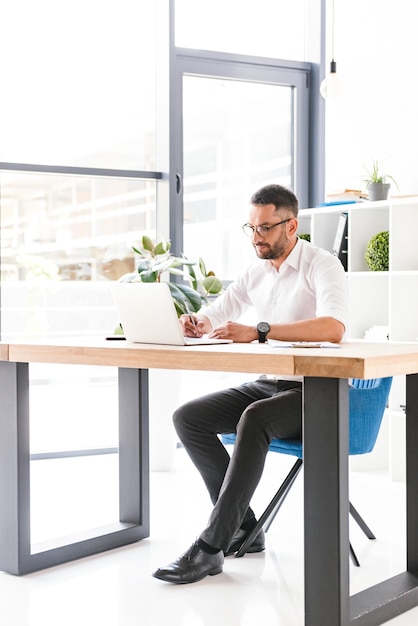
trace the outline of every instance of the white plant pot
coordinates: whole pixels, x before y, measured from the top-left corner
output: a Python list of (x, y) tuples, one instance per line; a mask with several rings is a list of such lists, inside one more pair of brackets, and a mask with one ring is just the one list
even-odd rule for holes
[(378, 201), (387, 199), (390, 187), (390, 183), (370, 183), (367, 185), (368, 199), (371, 201)]

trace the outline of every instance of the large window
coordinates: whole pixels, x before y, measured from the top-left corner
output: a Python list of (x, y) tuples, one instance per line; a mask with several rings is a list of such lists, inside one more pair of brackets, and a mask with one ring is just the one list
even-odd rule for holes
[[(157, 184), (156, 163), (156, 3), (145, 0), (10, 0), (1, 4), (0, 45), (2, 95), (0, 102), (1, 306), (2, 340), (44, 338), (56, 335), (111, 334), (118, 321), (107, 285), (111, 281), (133, 268), (132, 244), (145, 233), (155, 237)], [(45, 364), (30, 366), (32, 541), (41, 541), (115, 520), (118, 509), (117, 486), (107, 484), (102, 470), (105, 463), (117, 464), (117, 453), (118, 440), (117, 407), (117, 372), (115, 368), (75, 368)], [(97, 520), (95, 499), (78, 500), (85, 480), (84, 463), (96, 470), (95, 483), (90, 492), (112, 504), (108, 519)], [(75, 510), (81, 513), (78, 520), (73, 519)]]
[(156, 180), (146, 181), (123, 177), (91, 176), (76, 176), (4, 170), (0, 172), (1, 224), (2, 338), (36, 338), (54, 335), (110, 334), (117, 323), (107, 284), (134, 269), (134, 256), (132, 247), (142, 235), (155, 236), (156, 206)]
[(2, 320), (2, 338), (111, 331), (114, 315), (105, 284), (133, 266), (132, 244), (144, 233), (154, 237), (156, 225), (156, 5), (146, 0), (121, 0), (116, 5), (108, 0), (76, 0), (57, 2), (52, 0), (2, 2), (0, 47), (2, 92), (0, 103), (0, 161)]
[[(183, 151), (184, 173), (184, 247), (190, 257), (198, 258), (199, 254), (209, 261), (217, 272), (222, 272), (222, 278), (231, 280), (252, 257), (252, 248), (241, 234), (241, 226), (247, 219), (249, 200), (253, 192), (258, 188), (273, 181), (289, 187), (293, 186), (293, 140), (292, 136), (293, 90), (289, 87), (267, 84), (191, 76), (185, 76), (183, 83), (183, 126), (184, 134)], [(199, 237), (199, 233), (204, 228), (205, 238)]]
[(92, 167), (128, 169), (155, 170), (155, 4), (146, 0), (61, 0), (9, 0), (1, 3), (0, 49), (2, 96), (0, 100), (0, 161), (57, 165), (79, 165)]
[(241, 225), (247, 221), (250, 196), (261, 186), (272, 183), (278, 183), (295, 190), (302, 208), (308, 204), (309, 108), (309, 81), (311, 66), (307, 63), (289, 62), (242, 55), (232, 55), (181, 49), (176, 55), (177, 110), (181, 111), (176, 127), (177, 171), (182, 181), (178, 209), (184, 215), (183, 240), (179, 246), (189, 258), (203, 257), (205, 261), (222, 279), (231, 280), (253, 259), (253, 250), (247, 239), (241, 236)]

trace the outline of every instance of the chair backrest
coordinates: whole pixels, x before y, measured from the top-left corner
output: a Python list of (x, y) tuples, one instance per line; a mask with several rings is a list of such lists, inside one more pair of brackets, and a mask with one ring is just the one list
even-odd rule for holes
[[(392, 384), (392, 377), (365, 380), (350, 379), (349, 398), (349, 414), (350, 436), (349, 455), (356, 455), (369, 453), (373, 450), (380, 428)], [(303, 458), (302, 441), (295, 439), (289, 440), (281, 439), (273, 439), (268, 450)], [(222, 441), (227, 444), (235, 442), (235, 434), (222, 435)]]
[(352, 379), (349, 391), (350, 439), (350, 455), (356, 455), (368, 453), (373, 450), (380, 428), (385, 409), (387, 405), (389, 395), (392, 383), (392, 377), (373, 379), (366, 380)]

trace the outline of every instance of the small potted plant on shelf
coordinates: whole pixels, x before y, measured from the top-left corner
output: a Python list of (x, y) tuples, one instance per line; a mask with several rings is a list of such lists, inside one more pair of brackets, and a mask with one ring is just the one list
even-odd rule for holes
[(141, 245), (132, 247), (135, 253), (139, 255), (139, 260), (136, 271), (123, 275), (118, 281), (123, 282), (160, 282), (166, 273), (182, 277), (184, 282), (168, 282), (178, 316), (188, 313), (189, 311), (196, 312), (208, 301), (209, 296), (221, 294), (223, 287), (221, 280), (211, 271), (207, 271), (204, 261), (200, 258), (198, 262), (188, 260), (185, 256), (176, 257), (171, 252), (171, 242), (163, 240), (156, 244), (147, 236), (142, 236)]
[(364, 167), (367, 175), (363, 178), (363, 182), (366, 184), (366, 188), (368, 195), (368, 199), (372, 201), (383, 200), (387, 199), (390, 187), (390, 181), (392, 181), (399, 190), (396, 180), (389, 174), (382, 173), (380, 163), (377, 159), (372, 161), (371, 167)]

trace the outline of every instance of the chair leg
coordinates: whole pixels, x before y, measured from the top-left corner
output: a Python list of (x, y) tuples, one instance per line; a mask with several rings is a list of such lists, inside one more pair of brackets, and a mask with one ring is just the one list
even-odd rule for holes
[[(350, 513), (361, 529), (367, 537), (368, 539), (373, 540), (377, 538), (375, 536), (364, 520), (355, 508), (350, 501), (349, 506), (350, 504)], [(355, 566), (361, 566), (355, 553), (350, 542), (350, 554), (352, 561)]]
[(289, 491), (301, 469), (303, 462), (301, 459), (297, 459), (286, 478), (266, 509), (259, 519), (256, 525), (249, 534), (239, 549), (235, 556), (240, 557), (244, 556), (248, 548), (263, 527), (267, 531), (278, 512)]
[[(283, 483), (259, 519), (256, 525), (249, 534), (237, 552), (235, 558), (245, 556), (248, 546), (249, 547), (262, 528), (267, 532), (275, 518), (280, 508), (289, 492), (301, 469), (303, 464), (302, 459), (297, 459)], [(376, 537), (350, 501), (349, 510), (351, 515), (369, 539), (376, 539)], [(357, 567), (361, 566), (350, 541), (349, 545), (350, 557), (353, 563)]]
[(358, 567), (360, 566), (357, 556), (350, 542), (349, 546), (350, 554), (351, 559), (354, 565)]
[(350, 501), (350, 513), (364, 533), (370, 540), (372, 540), (376, 539), (375, 535), (367, 525), (363, 519), (355, 508)]
[(297, 459), (297, 460), (291, 469), (288, 475), (282, 484), (281, 488), (267, 508), (264, 514), (261, 516), (260, 521), (262, 521), (263, 528), (266, 533), (268, 531), (277, 514), (295, 481), (302, 467), (303, 463), (301, 459)]

